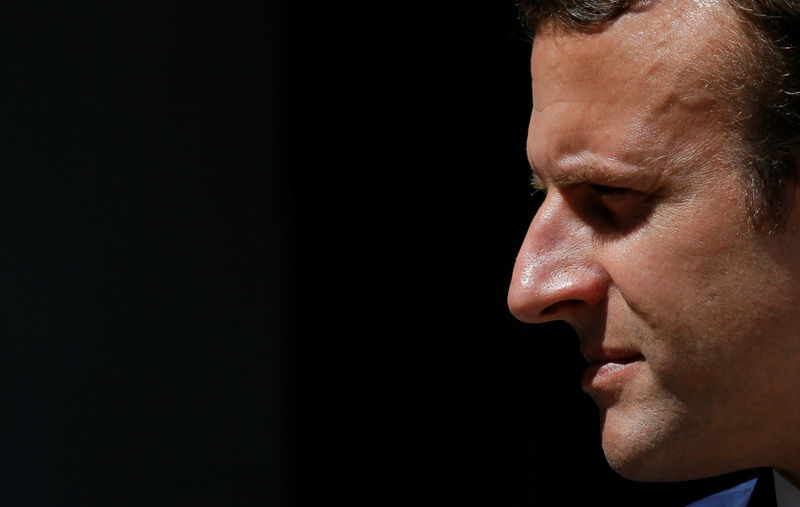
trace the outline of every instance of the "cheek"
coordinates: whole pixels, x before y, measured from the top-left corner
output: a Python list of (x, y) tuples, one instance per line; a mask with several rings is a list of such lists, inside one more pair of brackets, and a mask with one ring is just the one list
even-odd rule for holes
[(613, 264), (608, 273), (633, 312), (654, 326), (664, 318), (671, 320), (687, 314), (699, 319), (704, 315), (713, 320), (722, 297), (737, 293), (741, 282), (736, 273), (742, 260), (749, 257), (742, 249), (749, 244), (745, 238), (748, 228), (746, 217), (732, 196), (736, 185), (729, 181), (719, 181), (714, 195), (707, 195), (708, 186), (698, 185), (700, 190), (679, 201), (675, 200), (659, 205), (646, 225), (632, 235), (624, 238), (610, 248), (609, 264)]
[(732, 251), (728, 248), (714, 248), (681, 238), (666, 238), (662, 235), (653, 239), (643, 236), (618, 248), (612, 262), (607, 263), (610, 278), (619, 297), (630, 312), (650, 327), (665, 327), (686, 317), (712, 319), (720, 301), (720, 294), (725, 294), (729, 284), (738, 282), (728, 275)]
[[(744, 234), (723, 234), (719, 231), (714, 235), (676, 238), (672, 241), (652, 241), (633, 258), (638, 261), (620, 265), (615, 282), (617, 300), (609, 304), (609, 321), (617, 321), (615, 328), (635, 333), (651, 371), (652, 381), (681, 399), (735, 399), (746, 386), (753, 367), (763, 372), (773, 369), (775, 348), (782, 343), (793, 316), (789, 309), (798, 307), (795, 285), (781, 267), (752, 241), (743, 240)], [(764, 349), (772, 350), (773, 354), (763, 354)]]
[(609, 320), (622, 319), (628, 327), (635, 327), (644, 348), (650, 349), (653, 361), (679, 362), (687, 367), (710, 349), (716, 349), (734, 338), (734, 330), (740, 327), (740, 321), (752, 320), (751, 309), (742, 307), (743, 295), (752, 294), (752, 277), (758, 277), (751, 266), (753, 253), (746, 253), (736, 239), (737, 235), (729, 230), (698, 229), (694, 232), (685, 228), (661, 228), (654, 234), (643, 234), (619, 246), (615, 259), (615, 268), (609, 269), (615, 287), (609, 303)]

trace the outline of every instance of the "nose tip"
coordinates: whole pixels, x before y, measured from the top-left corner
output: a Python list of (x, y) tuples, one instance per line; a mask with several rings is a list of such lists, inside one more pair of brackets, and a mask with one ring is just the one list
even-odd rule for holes
[(537, 323), (555, 320), (568, 320), (578, 312), (598, 304), (607, 297), (610, 278), (603, 266), (603, 246), (594, 240), (594, 232), (573, 209), (557, 190), (547, 194), (544, 202), (532, 220), (516, 260), (508, 296), (508, 305), (511, 313), (522, 322)]
[(585, 307), (595, 305), (604, 299), (607, 285), (600, 271), (594, 267), (577, 263), (570, 263), (567, 258), (554, 264), (546, 259), (524, 257), (517, 260), (508, 296), (508, 305), (512, 315), (523, 322), (534, 323), (568, 319), (570, 315)]

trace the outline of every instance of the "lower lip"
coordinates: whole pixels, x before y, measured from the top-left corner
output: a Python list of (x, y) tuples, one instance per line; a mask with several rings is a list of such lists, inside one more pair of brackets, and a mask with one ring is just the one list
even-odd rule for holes
[(634, 373), (638, 366), (645, 361), (642, 355), (633, 358), (622, 360), (606, 361), (592, 364), (585, 369), (582, 379), (582, 386), (584, 390), (595, 389), (610, 388), (618, 385), (623, 382)]

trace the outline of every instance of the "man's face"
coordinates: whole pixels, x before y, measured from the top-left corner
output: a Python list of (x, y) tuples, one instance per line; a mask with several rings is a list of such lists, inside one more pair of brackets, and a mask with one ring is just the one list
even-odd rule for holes
[(768, 466), (792, 469), (800, 448), (800, 284), (800, 221), (795, 211), (782, 233), (759, 232), (751, 225), (745, 203), (747, 170), (743, 165), (744, 145), (730, 91), (736, 87), (738, 63), (724, 51), (744, 39), (729, 7), (715, 1), (671, 0), (655, 2), (626, 14), (601, 31), (588, 34), (561, 31), (545, 24), (535, 38), (532, 59), (534, 105), (527, 148), (532, 167), (547, 189), (545, 200), (532, 222), (518, 256), (509, 293), (509, 306), (516, 317), (529, 323), (564, 319), (579, 333), (581, 351), (591, 364), (582, 384), (601, 409), (603, 447), (610, 464), (625, 477), (643, 480), (681, 480), (720, 474), (745, 467)]

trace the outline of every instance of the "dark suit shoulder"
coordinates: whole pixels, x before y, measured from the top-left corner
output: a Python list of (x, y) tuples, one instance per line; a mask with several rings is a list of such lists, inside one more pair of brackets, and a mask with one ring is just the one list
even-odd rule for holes
[(771, 469), (763, 469), (758, 476), (725, 490), (701, 499), (688, 505), (687, 507), (774, 507), (776, 504), (773, 479)]
[(735, 486), (699, 500), (688, 505), (687, 507), (747, 507), (754, 490), (756, 484), (759, 479), (755, 478)]

